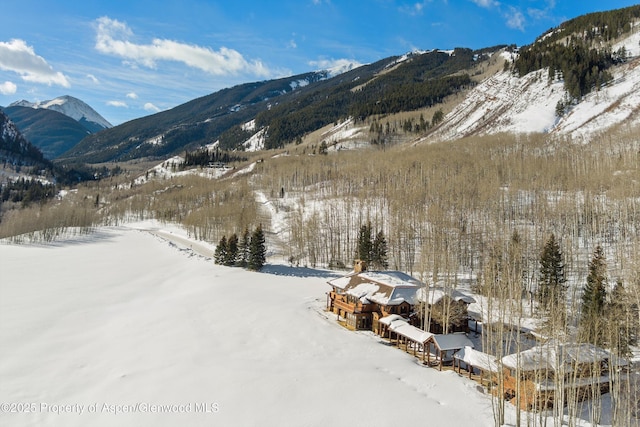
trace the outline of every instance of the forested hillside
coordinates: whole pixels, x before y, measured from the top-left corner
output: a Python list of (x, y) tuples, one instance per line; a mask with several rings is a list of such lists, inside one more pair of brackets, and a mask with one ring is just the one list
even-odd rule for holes
[(539, 37), (536, 42), (521, 49), (520, 54), (514, 64), (515, 69), (521, 77), (531, 72), (548, 67), (549, 80), (560, 78), (564, 80), (565, 87), (572, 99), (578, 99), (613, 79), (608, 70), (614, 64), (626, 60), (626, 54), (624, 50), (617, 52), (611, 52), (611, 42), (632, 31), (635, 21), (640, 18), (640, 5), (614, 11), (589, 14), (573, 19)]
[(294, 141), (309, 132), (341, 119), (352, 117), (361, 121), (370, 116), (409, 111), (432, 106), (443, 101), (445, 97), (473, 84), (470, 76), (466, 73), (455, 74), (465, 70), (469, 71), (478, 61), (488, 59), (483, 54), (466, 49), (455, 49), (452, 53), (437, 51), (412, 55), (393, 70), (374, 77), (367, 81), (347, 81), (330, 92), (319, 90), (298, 99), (294, 102), (284, 104), (259, 114), (256, 119), (257, 125), (263, 127), (269, 127), (266, 148), (277, 148)]
[(187, 149), (191, 150), (216, 141), (224, 131), (253, 119), (260, 112), (281, 97), (304, 90), (308, 87), (327, 78), (327, 72), (313, 72), (281, 79), (243, 84), (230, 88), (193, 100), (169, 110), (131, 121), (87, 137), (75, 147), (62, 155), (60, 160), (64, 162), (82, 161), (92, 163), (150, 157), (167, 157)]
[(324, 72), (316, 72), (277, 80), (244, 84), (197, 99), (170, 110), (132, 121), (87, 137), (81, 143), (61, 156), (62, 161), (79, 160), (91, 163), (149, 157), (166, 157), (220, 140), (220, 147), (226, 149), (239, 149), (249, 134), (240, 127), (254, 118), (258, 127), (268, 127), (266, 148), (275, 148), (294, 141), (308, 133), (334, 121), (352, 116), (363, 119), (369, 116), (423, 108), (442, 102), (444, 98), (473, 84), (468, 72), (474, 66), (489, 57), (486, 50), (474, 52), (468, 49), (457, 49), (452, 52), (436, 51), (410, 54), (403, 58), (393, 57), (360, 67), (331, 78)]
[(4, 109), (5, 114), (10, 117), (26, 138), (34, 145), (39, 148), (43, 155), (49, 159), (54, 159), (74, 146), (89, 134), (89, 130), (79, 122), (63, 114), (56, 111), (45, 109), (36, 109), (27, 107), (15, 106), (11, 106)]
[(46, 162), (41, 152), (24, 138), (15, 125), (4, 112), (0, 110), (0, 151), (5, 162), (11, 162), (20, 165), (31, 165)]

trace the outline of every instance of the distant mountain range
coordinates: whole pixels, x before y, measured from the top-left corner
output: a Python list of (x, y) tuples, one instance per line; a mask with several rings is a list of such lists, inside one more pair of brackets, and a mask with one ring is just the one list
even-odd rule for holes
[(317, 87), (320, 82), (324, 83), (321, 87), (331, 87), (346, 75), (365, 72), (366, 67), (361, 67), (348, 73), (332, 78), (329, 71), (311, 72), (280, 79), (243, 84), (195, 99), (172, 109), (130, 121), (87, 137), (63, 156), (61, 160), (77, 160), (92, 163), (148, 157), (163, 157), (212, 143), (219, 139), (221, 134), (233, 127), (238, 126), (253, 119), (258, 114), (285, 100), (292, 99)]
[[(347, 64), (332, 70), (316, 71), (279, 79), (243, 84), (195, 99), (172, 109), (134, 120), (113, 127), (85, 103), (68, 96), (34, 104), (23, 101), (13, 104), (5, 110), (25, 136), (51, 158), (63, 163), (85, 162), (90, 164), (146, 158), (161, 160), (191, 150), (213, 145), (226, 150), (275, 148), (301, 142), (309, 134), (333, 124), (340, 124), (340, 131), (331, 131), (331, 143), (339, 145), (341, 136), (359, 134), (360, 142), (391, 143), (450, 140), (468, 136), (499, 132), (520, 133), (538, 132), (570, 136), (583, 141), (595, 133), (622, 123), (640, 124), (640, 5), (613, 11), (590, 14), (575, 18), (543, 34), (533, 44), (519, 48), (505, 45), (476, 50), (467, 49), (416, 51), (400, 56), (389, 57), (369, 65)], [(408, 118), (398, 118), (397, 113), (408, 113)], [(429, 108), (429, 117), (421, 116)], [(446, 101), (444, 111), (438, 109)]]
[(230, 133), (252, 137), (238, 130), (245, 124), (255, 119), (258, 127), (256, 133), (273, 124), (265, 136), (268, 148), (292, 142), (307, 131), (313, 130), (349, 116), (352, 110), (365, 114), (412, 107), (440, 102), (446, 96), (454, 93), (463, 85), (471, 82), (467, 75), (451, 76), (473, 66), (476, 62), (486, 57), (479, 51), (461, 49), (454, 52), (430, 51), (386, 58), (375, 63), (356, 67), (348, 66), (340, 70), (328, 70), (311, 72), (281, 79), (243, 84), (202, 97), (168, 110), (134, 120), (86, 137), (80, 143), (60, 157), (61, 161), (81, 161), (91, 163), (128, 160), (139, 158), (162, 158), (221, 141), (221, 149), (241, 149), (245, 141), (235, 138), (226, 138)]
[(53, 160), (73, 147), (83, 139), (89, 135), (112, 127), (112, 125), (87, 104), (76, 98), (69, 96), (63, 96), (47, 101), (32, 103), (24, 100), (12, 103), (9, 107), (4, 108), (5, 114), (13, 121), (24, 137), (41, 150), (45, 157)]

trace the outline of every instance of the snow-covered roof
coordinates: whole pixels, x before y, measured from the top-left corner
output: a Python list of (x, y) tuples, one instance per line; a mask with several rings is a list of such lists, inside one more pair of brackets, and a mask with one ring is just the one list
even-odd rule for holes
[(427, 301), (431, 305), (435, 304), (442, 300), (446, 295), (450, 298), (455, 301), (462, 301), (468, 304), (475, 303), (476, 301), (475, 299), (455, 289), (449, 288), (446, 289), (441, 287), (432, 287), (426, 288), (426, 287), (419, 290), (417, 294), (418, 301), (422, 302)]
[(356, 297), (364, 301), (365, 299), (372, 302), (383, 305), (398, 305), (404, 302), (414, 305), (417, 301), (416, 296), (417, 290), (424, 286), (421, 282), (405, 273), (397, 271), (366, 271), (358, 273), (353, 272), (345, 276), (328, 281), (329, 285), (341, 290), (345, 293)]
[(453, 356), (454, 358), (462, 361), (471, 366), (476, 367), (486, 372), (498, 372), (498, 365), (494, 356), (481, 352), (470, 347), (464, 347)]
[(439, 334), (433, 335), (433, 341), (440, 351), (461, 349), (467, 347), (473, 348), (474, 346), (473, 342), (463, 333), (455, 333), (453, 334)]
[(378, 320), (378, 322), (387, 326), (389, 326), (393, 323), (398, 321), (407, 322), (407, 320), (401, 316), (397, 314), (391, 314), (391, 315), (383, 317)]
[(520, 369), (524, 371), (543, 370), (550, 370), (557, 371), (563, 363), (565, 366), (565, 372), (569, 372), (573, 364), (591, 363), (601, 361), (611, 357), (610, 353), (605, 350), (590, 344), (581, 343), (577, 344), (562, 344), (548, 343), (543, 345), (537, 346), (525, 351), (508, 355), (502, 358), (503, 365), (511, 369), (516, 369), (520, 364)]
[(415, 342), (425, 344), (434, 334), (425, 331), (407, 323), (408, 322), (402, 322), (396, 321), (388, 328), (397, 334), (401, 335)]

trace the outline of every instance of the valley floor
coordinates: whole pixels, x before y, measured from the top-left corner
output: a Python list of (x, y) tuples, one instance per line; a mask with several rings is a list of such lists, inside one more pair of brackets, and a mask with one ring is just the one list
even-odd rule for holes
[(141, 224), (137, 227), (101, 228), (93, 235), (41, 246), (0, 245), (0, 387), (1, 425), (75, 426), (274, 425), (282, 426), (351, 425), (385, 426), (390, 425), (493, 425), (490, 397), (477, 388), (477, 384), (452, 372), (442, 372), (420, 366), (415, 358), (381, 342), (370, 333), (349, 332), (324, 313), (326, 282), (333, 272), (269, 265), (260, 273), (218, 266), (209, 258), (197, 254), (185, 238), (166, 240), (178, 230), (149, 232), (155, 224)]

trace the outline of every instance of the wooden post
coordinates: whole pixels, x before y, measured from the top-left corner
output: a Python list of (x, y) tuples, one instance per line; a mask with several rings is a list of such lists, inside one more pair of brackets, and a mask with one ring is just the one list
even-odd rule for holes
[(440, 357), (439, 370), (442, 371), (443, 365), (443, 352), (444, 351), (440, 350)]

